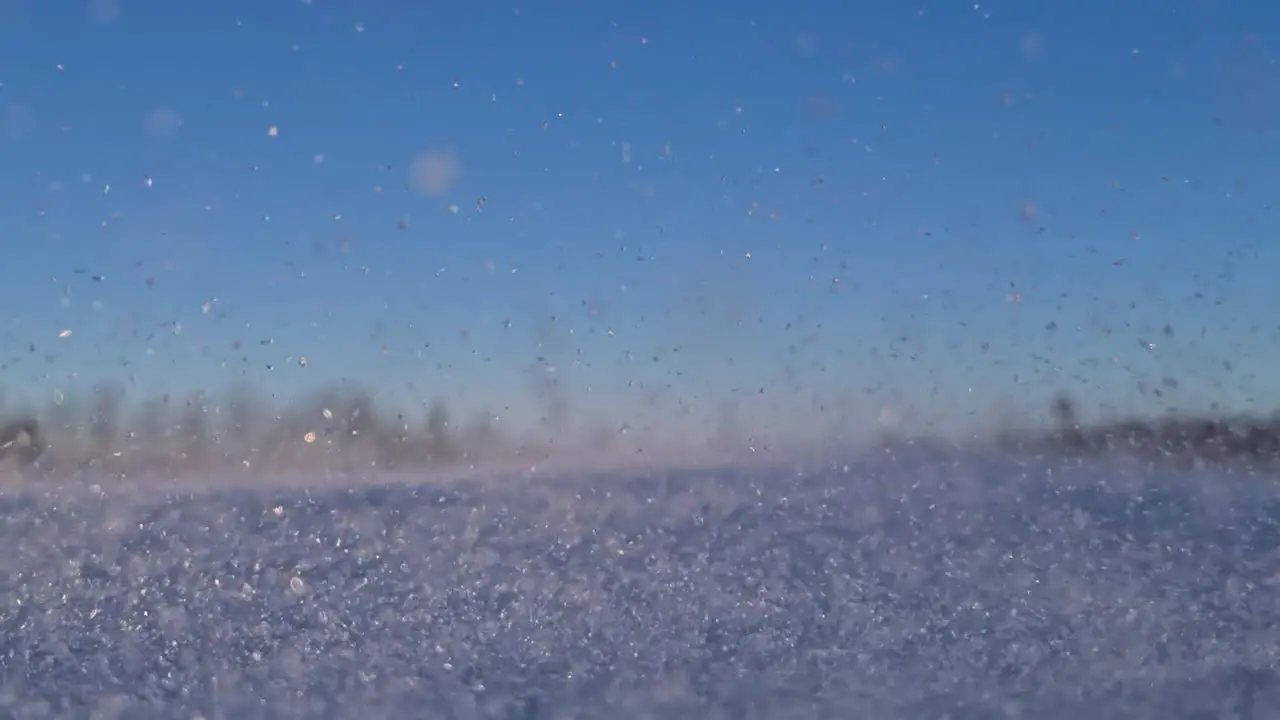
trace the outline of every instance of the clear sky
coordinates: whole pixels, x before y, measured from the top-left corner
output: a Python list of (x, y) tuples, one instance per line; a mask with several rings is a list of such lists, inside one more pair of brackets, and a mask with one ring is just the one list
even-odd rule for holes
[(284, 398), (346, 377), (409, 409), (441, 397), (463, 414), (488, 411), (510, 422), (658, 428), (692, 437), (739, 430), (799, 434), (888, 425), (959, 432), (999, 417), (1040, 417), (1050, 394), (1074, 392), (1086, 414), (1210, 407), (1267, 412), (1280, 406), (1277, 200), (1280, 196), (1280, 5), (1260, 2), (1065, 0), (1038, 2), (437, 2), (325, 0), (0, 0), (0, 360), (9, 394), (38, 402), (110, 379), (131, 383), (133, 397), (248, 382)]

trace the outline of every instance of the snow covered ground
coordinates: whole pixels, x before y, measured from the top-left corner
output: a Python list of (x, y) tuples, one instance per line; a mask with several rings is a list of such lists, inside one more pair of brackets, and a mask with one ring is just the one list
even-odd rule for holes
[(0, 712), (5, 717), (430, 718), (1242, 718), (1280, 717), (1280, 495), (1275, 477), (1198, 471), (1157, 473), (1119, 460), (1067, 467), (972, 454), (924, 452), (873, 455), (798, 471), (741, 469), (563, 474), (467, 481), (240, 488), (165, 496), (144, 492), (9, 493), (0, 503)]

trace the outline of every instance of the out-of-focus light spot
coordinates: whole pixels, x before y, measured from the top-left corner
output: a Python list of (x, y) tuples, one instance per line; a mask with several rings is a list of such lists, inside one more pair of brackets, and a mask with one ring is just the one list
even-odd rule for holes
[(182, 125), (181, 119), (176, 111), (170, 108), (160, 107), (151, 111), (144, 119), (144, 132), (147, 136), (157, 138), (164, 138), (172, 136)]
[(460, 171), (459, 163), (451, 152), (429, 151), (418, 156), (411, 162), (409, 170), (409, 182), (414, 189), (425, 195), (440, 195), (447, 191), (456, 181)]
[(5, 110), (5, 132), (10, 139), (20, 139), (34, 130), (37, 124), (34, 111), (27, 105), (19, 103), (10, 103)]
[(119, 0), (93, 0), (90, 4), (90, 14), (94, 21), (103, 24), (111, 24), (119, 21), (120, 17), (120, 5)]

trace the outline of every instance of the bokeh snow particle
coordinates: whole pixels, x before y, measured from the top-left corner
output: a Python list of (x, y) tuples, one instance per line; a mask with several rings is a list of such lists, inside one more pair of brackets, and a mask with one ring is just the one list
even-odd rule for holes
[(459, 165), (455, 156), (450, 152), (429, 151), (419, 155), (411, 162), (409, 170), (409, 183), (416, 190), (425, 195), (440, 195), (450, 189), (456, 181), (459, 174)]
[(171, 108), (165, 107), (160, 107), (151, 111), (144, 119), (144, 132), (147, 136), (155, 138), (166, 138), (172, 136), (182, 125), (181, 119), (177, 112)]

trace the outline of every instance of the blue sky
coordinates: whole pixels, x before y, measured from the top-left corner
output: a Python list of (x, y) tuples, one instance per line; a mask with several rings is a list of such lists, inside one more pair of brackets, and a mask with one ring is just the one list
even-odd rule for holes
[(1279, 405), (1277, 304), (1280, 78), (1276, 64), (1280, 11), (1265, 3), (1161, 2), (436, 3), (275, 0), (271, 2), (0, 0), (0, 219), (0, 348), (8, 393), (35, 403), (109, 379), (130, 382), (133, 397), (248, 382), (285, 398), (345, 377), (408, 409), (441, 397), (464, 414), (485, 410), (518, 427), (549, 417), (569, 426), (643, 427), (699, 437), (735, 430), (800, 436), (894, 425), (958, 433), (1000, 418), (1040, 418), (1052, 393), (1072, 391), (1087, 414), (1211, 407), (1268, 412)]

